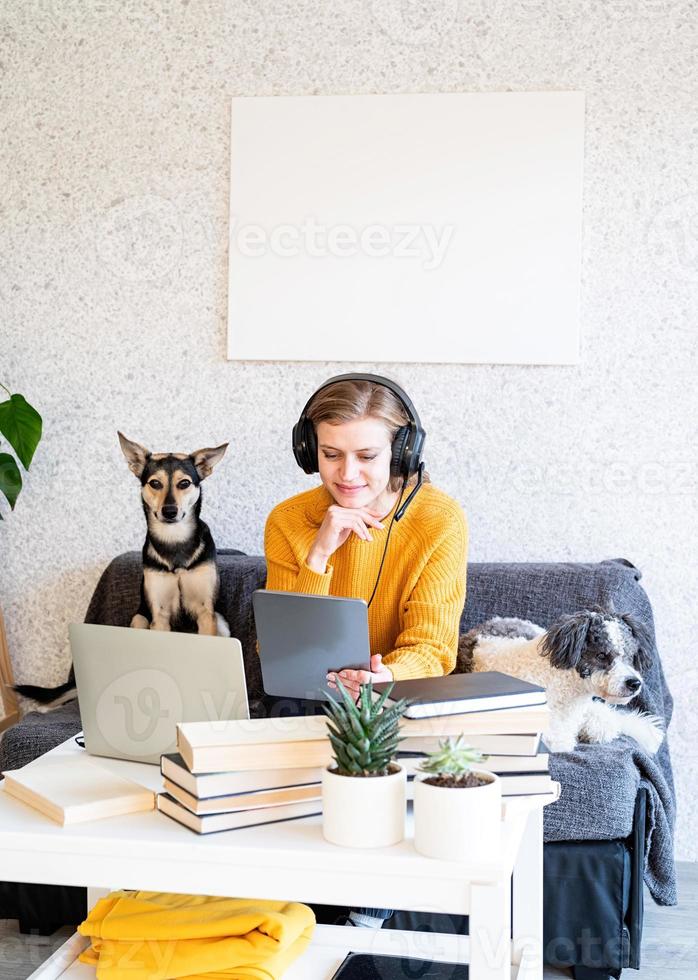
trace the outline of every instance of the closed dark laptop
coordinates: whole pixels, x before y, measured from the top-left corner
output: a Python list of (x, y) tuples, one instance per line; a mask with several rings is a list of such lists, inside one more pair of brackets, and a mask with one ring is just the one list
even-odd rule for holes
[(329, 692), (326, 679), (327, 672), (343, 668), (368, 669), (370, 664), (367, 603), (363, 600), (328, 596), (320, 596), (272, 590), (256, 590), (252, 597), (264, 690), (267, 694), (279, 697), (318, 700), (327, 700)]

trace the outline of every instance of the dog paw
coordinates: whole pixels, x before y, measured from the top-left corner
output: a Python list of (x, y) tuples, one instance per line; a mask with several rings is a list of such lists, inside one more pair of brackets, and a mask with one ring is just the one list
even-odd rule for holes
[(634, 738), (645, 752), (653, 755), (658, 751), (664, 739), (665, 734), (662, 720), (658, 716), (636, 711), (638, 712), (627, 712), (622, 725), (622, 732)]
[(216, 624), (216, 635), (224, 637), (230, 637), (230, 629), (228, 623), (220, 613), (216, 612), (215, 614)]
[(135, 614), (130, 623), (130, 628), (143, 629), (149, 629), (150, 624), (146, 617), (140, 614)]
[(665, 734), (662, 721), (659, 717), (652, 715), (645, 715), (644, 718), (646, 731), (643, 740), (638, 739), (643, 748), (650, 754), (655, 754), (659, 749), (664, 739)]
[(564, 752), (573, 752), (576, 746), (577, 741), (573, 734), (565, 733), (561, 733), (555, 734), (548, 732), (543, 734), (543, 741), (548, 750), (555, 753)]

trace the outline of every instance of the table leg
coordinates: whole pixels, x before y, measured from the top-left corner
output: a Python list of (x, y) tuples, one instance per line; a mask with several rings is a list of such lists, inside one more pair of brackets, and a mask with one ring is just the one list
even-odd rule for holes
[(89, 912), (94, 907), (98, 900), (106, 896), (110, 893), (110, 889), (103, 888), (87, 887), (87, 908)]
[(483, 884), (473, 883), (471, 887), (471, 898), (469, 919), (470, 965), (469, 973), (471, 980), (511, 980), (511, 951), (510, 882), (503, 883)]
[(531, 810), (526, 819), (526, 824), (513, 872), (512, 921), (512, 961), (520, 967), (516, 980), (542, 980), (543, 976), (543, 807)]

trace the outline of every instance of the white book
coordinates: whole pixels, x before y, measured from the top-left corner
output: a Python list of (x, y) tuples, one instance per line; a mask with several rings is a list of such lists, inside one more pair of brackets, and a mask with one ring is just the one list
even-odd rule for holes
[[(517, 774), (513, 773), (507, 774), (499, 773), (499, 777), (503, 796), (551, 794), (555, 791), (556, 784), (548, 774), (539, 773)], [(484, 769), (489, 768), (483, 764)]]
[(258, 792), (296, 787), (320, 782), (322, 777), (322, 769), (318, 767), (283, 769), (276, 768), (238, 771), (225, 771), (197, 774), (190, 771), (179, 753), (172, 753), (161, 756), (161, 771), (163, 776), (175, 783), (191, 795), (200, 799), (207, 799), (211, 797)]
[[(466, 733), (465, 740), (471, 746), (490, 756), (513, 756), (536, 757), (540, 741), (540, 733), (533, 732), (526, 734), (516, 734), (506, 735)], [(441, 743), (446, 736), (442, 735), (407, 737), (399, 742), (399, 751), (415, 753), (427, 753), (437, 751)]]
[(321, 801), (316, 799), (275, 807), (235, 812), (214, 813), (203, 815), (194, 814), (167, 794), (158, 794), (157, 805), (159, 811), (199, 834), (205, 834), (238, 829), (269, 823), (280, 822), (318, 815), (322, 812)]
[(6, 772), (4, 783), (5, 792), (42, 813), (59, 824), (68, 825), (113, 816), (154, 809), (155, 794), (143, 786), (117, 775), (103, 767), (86, 754), (68, 758), (48, 754), (37, 759), (20, 769)]
[(437, 735), (443, 736), (463, 734), (468, 738), (470, 734), (485, 735), (516, 735), (546, 730), (549, 726), (549, 706), (545, 703), (504, 709), (448, 714), (440, 714), (429, 717), (405, 718), (401, 721), (401, 733), (407, 736), (422, 737)]
[(177, 725), (178, 737), (184, 740), (193, 750), (225, 745), (249, 746), (253, 745), (310, 741), (325, 738), (327, 733), (327, 723), (324, 715), (260, 718), (220, 721), (183, 722)]
[[(515, 786), (503, 780), (501, 786), (502, 798), (506, 799), (531, 797), (549, 798), (549, 802), (553, 802), (559, 798), (559, 784), (553, 780), (548, 778), (544, 785), (541, 781), (537, 784), (531, 783)], [(414, 799), (414, 775), (408, 772), (406, 792), (406, 798), (410, 801)]]
[(328, 764), (331, 758), (331, 747), (327, 734), (326, 719), (320, 715), (303, 717), (258, 719), (221, 722), (203, 722), (181, 723), (177, 725), (177, 748), (186, 765), (192, 773), (215, 773), (225, 771), (246, 771), (271, 769), (320, 768)]
[[(535, 755), (488, 755), (484, 762), (478, 766), (496, 774), (514, 774), (549, 773), (549, 756), (547, 751), (540, 751)], [(398, 751), (397, 760), (401, 765), (405, 764), (410, 765), (413, 758), (417, 762), (426, 755), (422, 752), (403, 753)]]
[(283, 788), (261, 791), (211, 797), (206, 799), (199, 799), (165, 777), (164, 782), (164, 791), (193, 813), (200, 815), (212, 813), (235, 812), (283, 806), (308, 800), (321, 800), (321, 783), (319, 782), (299, 787)]

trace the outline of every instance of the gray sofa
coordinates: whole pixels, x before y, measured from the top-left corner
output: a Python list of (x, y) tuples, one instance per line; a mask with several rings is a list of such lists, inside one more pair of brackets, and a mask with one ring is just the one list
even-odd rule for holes
[[(572, 753), (551, 754), (551, 774), (563, 785), (560, 800), (545, 808), (545, 959), (549, 964), (572, 967), (578, 980), (595, 980), (618, 975), (624, 967), (639, 968), (642, 925), (643, 878), (658, 904), (676, 904), (676, 892), (673, 856), (674, 794), (667, 740), (655, 758), (648, 757), (628, 738), (603, 746), (581, 745)], [(467, 598), (461, 621), (461, 633), (493, 615), (526, 617), (546, 627), (562, 614), (596, 603), (636, 615), (654, 634), (650, 603), (639, 582), (640, 572), (624, 558), (591, 564), (567, 563), (470, 563)], [(266, 572), (263, 558), (224, 549), (218, 553), (221, 575), (220, 609), (243, 647), (251, 713), (262, 716), (267, 709), (256, 650), (251, 598), (254, 589), (264, 586)], [(6, 732), (0, 746), (0, 771), (18, 767), (78, 732), (81, 728), (77, 701), (46, 714), (32, 713)], [(87, 611), (86, 622), (126, 626), (139, 603), (141, 560), (139, 552), (129, 552), (114, 559), (102, 574)], [(83, 916), (84, 899), (82, 889), (35, 890), (25, 885), (21, 896), (10, 886), (0, 887), (0, 917), (12, 915), (12, 901), (20, 902), (19, 917), (24, 928), (50, 929)], [(672, 706), (657, 650), (638, 706), (663, 717), (668, 728)], [(467, 919), (448, 917), (446, 922), (416, 914), (397, 912), (389, 926), (467, 930)], [(326, 910), (330, 921), (339, 910)]]

